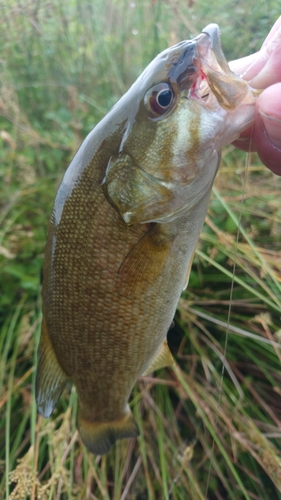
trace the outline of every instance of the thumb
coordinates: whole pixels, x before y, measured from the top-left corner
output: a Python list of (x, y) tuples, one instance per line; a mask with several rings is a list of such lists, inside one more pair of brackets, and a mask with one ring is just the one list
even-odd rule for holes
[(280, 97), (281, 93), (281, 83), (278, 83), (264, 90), (257, 101), (256, 112), (253, 134), (253, 145), (263, 163), (277, 175), (281, 175), (281, 101)]

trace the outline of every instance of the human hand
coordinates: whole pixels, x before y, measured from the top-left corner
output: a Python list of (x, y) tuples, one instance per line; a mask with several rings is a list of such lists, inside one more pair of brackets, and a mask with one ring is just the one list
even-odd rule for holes
[(265, 89), (258, 98), (255, 111), (255, 119), (253, 128), (244, 131), (234, 143), (235, 146), (245, 151), (257, 151), (260, 158), (265, 165), (276, 174), (281, 176), (281, 15), (273, 27), (262, 46), (260, 51), (250, 56), (234, 61), (229, 64), (231, 69), (248, 81), (253, 88), (260, 89)]

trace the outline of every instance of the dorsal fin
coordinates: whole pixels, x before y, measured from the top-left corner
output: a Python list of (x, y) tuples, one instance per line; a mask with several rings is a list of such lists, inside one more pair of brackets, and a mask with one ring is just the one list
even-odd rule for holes
[(69, 378), (61, 368), (58, 362), (52, 345), (50, 339), (47, 327), (43, 318), (41, 336), (38, 352), (36, 384), (36, 399), (38, 410), (44, 417), (48, 418), (52, 413), (63, 390), (68, 382)]
[(167, 366), (172, 366), (175, 362), (173, 357), (171, 353), (166, 340), (160, 345), (160, 346), (155, 356), (149, 366), (142, 375), (145, 376), (154, 371)]

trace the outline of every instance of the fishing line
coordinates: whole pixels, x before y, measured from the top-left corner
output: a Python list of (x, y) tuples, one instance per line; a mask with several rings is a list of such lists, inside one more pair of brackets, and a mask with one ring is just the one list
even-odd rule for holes
[[(243, 183), (243, 192), (240, 204), (239, 216), (238, 221), (236, 238), (234, 250), (233, 268), (232, 279), (230, 290), (230, 295), (228, 313), (222, 361), (222, 366), (220, 378), (217, 411), (214, 427), (216, 433), (223, 390), (223, 382), (225, 370), (225, 365), (224, 360), (226, 359), (226, 355), (228, 343), (228, 339), (230, 328), (230, 321), (231, 317), (235, 275), (237, 263), (238, 249), (238, 244), (240, 235), (240, 231), (242, 215), (242, 210), (245, 198), (246, 190), (246, 184), (250, 161), (250, 154), (253, 135), (253, 130), (254, 126), (252, 126), (249, 142), (249, 150), (247, 154)], [(264, 42), (258, 54), (244, 72), (240, 75), (243, 79), (247, 80), (246, 74), (255, 69), (255, 65), (257, 69), (257, 74), (251, 76), (250, 80), (254, 78), (261, 71), (261, 67), (259, 67), (259, 63), (262, 61), (264, 66), (269, 57), (270, 53), (268, 49), (273, 46), (280, 35), (281, 28), (279, 28), (271, 38), (270, 40)], [(205, 496), (207, 497), (209, 487), (212, 464), (210, 459)], [(213, 454), (214, 448), (214, 437), (212, 440), (211, 455)]]
[[(223, 382), (225, 370), (225, 363), (228, 343), (228, 339), (230, 330), (230, 323), (232, 310), (232, 306), (234, 287), (234, 282), (237, 264), (238, 250), (238, 244), (240, 236), (240, 231), (242, 216), (242, 211), (246, 193), (246, 185), (250, 162), (250, 155), (253, 133), (253, 126), (252, 126), (249, 145), (249, 150), (246, 156), (246, 161), (243, 180), (242, 193), (242, 197), (240, 203), (239, 213), (236, 237), (234, 248), (234, 252), (233, 267), (232, 277), (230, 289), (230, 294), (228, 312), (225, 335), (225, 339), (223, 351), (222, 362), (222, 367), (220, 376), (219, 387), (217, 410), (214, 426), (214, 430), (216, 433), (218, 424), (219, 412), (221, 406), (221, 402), (223, 391)], [(211, 470), (212, 469), (211, 460), (210, 461), (207, 480), (206, 491), (205, 495), (207, 499), (210, 480)], [(214, 444), (215, 442), (213, 437), (210, 456), (212, 456), (214, 449)]]

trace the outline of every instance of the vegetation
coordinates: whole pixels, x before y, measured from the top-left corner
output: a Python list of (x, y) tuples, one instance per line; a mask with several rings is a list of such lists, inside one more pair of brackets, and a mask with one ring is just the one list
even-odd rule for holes
[(176, 367), (139, 379), (130, 403), (141, 432), (139, 440), (119, 442), (106, 457), (96, 457), (87, 452), (76, 431), (77, 398), (74, 389), (64, 394), (50, 421), (38, 416), (34, 399), (36, 353), (40, 332), (40, 280), (47, 223), (58, 184), (73, 154), (85, 136), (124, 92), (153, 57), (167, 46), (196, 34), (209, 22), (217, 22), (222, 30), (222, 43), (228, 59), (240, 57), (258, 49), (279, 13), (277, 2), (228, 0), (203, 1), (149, 0), (138, 2), (119, 0), (57, 0), (39, 1), (8, 0), (1, 2), (0, 115), (0, 287), (0, 498), (21, 500), (108, 499), (166, 500), (281, 499), (281, 370), (280, 366), (281, 264), (280, 250), (281, 226), (281, 182), (262, 166), (255, 154), (245, 155), (230, 146), (224, 151), (222, 164), (192, 270), (188, 290), (183, 295), (168, 341), (177, 362)]

